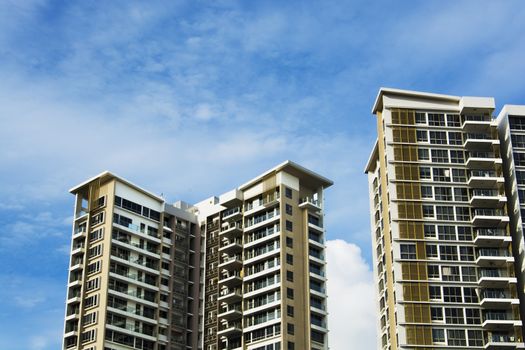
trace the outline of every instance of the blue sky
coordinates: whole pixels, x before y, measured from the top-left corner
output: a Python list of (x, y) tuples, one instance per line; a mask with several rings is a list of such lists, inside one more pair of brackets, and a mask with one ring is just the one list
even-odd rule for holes
[[(462, 95), (495, 96), (497, 104), (525, 104), (525, 10), (523, 1), (415, 1), (402, 3), (390, 1), (211, 1), (121, 1), (105, 2), (85, 1), (5, 0), (0, 2), (0, 259), (0, 349), (58, 349), (61, 340), (73, 200), (67, 189), (106, 168), (173, 201), (181, 199), (194, 203), (210, 195), (222, 193), (286, 159), (292, 159), (336, 181), (327, 194), (328, 259), (333, 270), (345, 262), (355, 267), (343, 278), (332, 277), (329, 292), (333, 299), (342, 294), (371, 295), (368, 195), (363, 169), (375, 136), (375, 121), (369, 112), (380, 86)], [(347, 333), (337, 322), (343, 311), (331, 312), (331, 343), (336, 350), (348, 344), (374, 348), (373, 299), (366, 310), (354, 305), (337, 305), (338, 309), (362, 313), (371, 321)]]

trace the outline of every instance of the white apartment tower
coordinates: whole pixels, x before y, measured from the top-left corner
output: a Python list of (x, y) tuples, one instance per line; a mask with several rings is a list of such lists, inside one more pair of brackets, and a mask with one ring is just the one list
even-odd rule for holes
[(519, 294), (523, 294), (518, 284), (516, 269), (516, 238), (510, 228), (509, 207), (505, 190), (506, 181), (497, 124), (492, 116), (495, 106), (493, 98), (463, 97), (381, 88), (371, 112), (377, 116), (377, 140), (366, 168), (369, 181), (374, 270), (377, 291), (378, 323), (378, 349), (524, 349)]
[(243, 350), (328, 349), (328, 339), (326, 297), (325, 238), (323, 206), (324, 189), (332, 185), (331, 181), (291, 161), (287, 161), (233, 190), (193, 205), (182, 202), (168, 204), (163, 199), (107, 171), (71, 189), (76, 198), (65, 322), (64, 349), (105, 350), (125, 350), (134, 349), (157, 350), (202, 349), (208, 350), (235, 349)]

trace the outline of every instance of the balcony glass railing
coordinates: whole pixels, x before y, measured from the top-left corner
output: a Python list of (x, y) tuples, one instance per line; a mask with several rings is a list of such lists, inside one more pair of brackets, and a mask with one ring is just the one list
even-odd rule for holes
[(506, 236), (507, 234), (505, 230), (501, 229), (496, 229), (484, 228), (482, 229), (478, 229), (474, 231), (476, 236)]
[(495, 278), (504, 277), (508, 277), (508, 273), (504, 270), (496, 269), (481, 269), (480, 272), (480, 277), (486, 277)]
[(501, 343), (512, 343), (516, 341), (516, 337), (514, 335), (508, 334), (500, 334), (492, 333), (488, 338), (490, 342)]
[(496, 177), (498, 176), (496, 172), (497, 171), (485, 170), (472, 170), (471, 169), (469, 178), (472, 177)]
[(492, 152), (473, 151), (470, 152), (467, 152), (467, 158), (487, 158), (485, 159), (495, 158), (497, 157), (495, 153), (493, 152)]
[(511, 314), (506, 312), (496, 312), (490, 311), (492, 312), (487, 312), (485, 313), (484, 320), (512, 320), (513, 318)]
[(472, 192), (472, 196), (495, 197), (494, 196), (499, 196), (499, 192), (497, 190), (481, 189), (474, 189)]
[(469, 140), (489, 140), (493, 138), (489, 135), (484, 133), (467, 133), (466, 135), (466, 139)]
[(481, 298), (482, 300), (487, 298), (496, 299), (506, 299), (511, 298), (511, 295), (507, 292), (503, 290), (483, 290), (481, 294)]
[(474, 216), (504, 216), (505, 214), (503, 210), (501, 209), (475, 209), (474, 212)]
[(508, 251), (495, 248), (483, 248), (478, 250), (478, 256), (482, 256), (501, 257), (507, 257), (510, 255)]
[(490, 116), (476, 115), (464, 115), (463, 118), (464, 118), (464, 122), (468, 121), (487, 122), (491, 122), (491, 118)]
[(315, 206), (320, 207), (321, 202), (317, 199), (316, 199), (309, 197), (304, 197), (299, 200), (299, 204), (308, 203), (310, 203), (314, 205)]

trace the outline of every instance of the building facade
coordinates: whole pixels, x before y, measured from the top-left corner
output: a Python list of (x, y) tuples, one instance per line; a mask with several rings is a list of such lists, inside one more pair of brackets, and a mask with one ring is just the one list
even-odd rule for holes
[(181, 202), (169, 204), (159, 197), (107, 171), (70, 190), (76, 197), (65, 322), (64, 349), (114, 350), (135, 349), (161, 350), (168, 349), (245, 349), (256, 350), (299, 349), (328, 349), (324, 231), (323, 224), (323, 190), (332, 185), (331, 181), (292, 162), (287, 161), (237, 188), (218, 197), (212, 197), (194, 205)]
[(382, 88), (372, 109), (377, 119), (378, 138), (366, 168), (369, 181), (374, 269), (375, 280), (378, 293), (378, 349), (425, 349), (442, 348), (507, 349), (524, 348), (520, 312), (520, 290), (516, 270), (516, 239), (509, 225), (511, 221), (505, 186), (504, 166), (497, 123), (492, 116), (495, 106), (493, 98), (461, 97)]

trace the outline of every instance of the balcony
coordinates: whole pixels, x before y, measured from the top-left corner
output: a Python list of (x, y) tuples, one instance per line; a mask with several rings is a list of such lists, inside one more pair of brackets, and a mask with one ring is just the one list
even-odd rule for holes
[(484, 152), (472, 151), (467, 153), (466, 167), (472, 169), (494, 169), (496, 164), (502, 165), (502, 159), (497, 155), (493, 152)]
[(223, 320), (230, 321), (242, 317), (242, 309), (240, 304), (237, 304), (239, 305), (225, 307), (221, 308), (219, 312), (218, 317), (219, 320)]
[(218, 283), (221, 285), (231, 288), (239, 285), (242, 283), (242, 279), (240, 273), (241, 272), (235, 271), (230, 273), (224, 274), (222, 275)]
[(473, 189), (470, 200), (470, 204), (475, 207), (480, 208), (502, 208), (507, 202), (507, 198), (496, 190), (492, 189)]
[(502, 227), (506, 226), (509, 222), (509, 218), (502, 209), (474, 209), (474, 215), (472, 221), (472, 225), (480, 227)]
[(500, 249), (496, 248), (482, 248), (478, 250), (476, 262), (479, 266), (496, 267), (502, 267), (509, 263), (513, 263), (514, 259), (507, 250)]
[(488, 336), (485, 341), (485, 349), (495, 350), (512, 349), (524, 349), (525, 345), (520, 338), (516, 337), (513, 333), (488, 332)]
[(228, 209), (223, 212), (222, 216), (222, 220), (227, 220), (236, 219), (242, 217), (242, 213), (239, 206), (234, 208)]
[(508, 284), (512, 283), (517, 284), (517, 278), (510, 276), (506, 269), (497, 269), (493, 268), (491, 269), (480, 269), (480, 275), (479, 273), (478, 283), (481, 287), (490, 288), (504, 288), (508, 286)]
[(522, 321), (515, 318), (513, 314), (509, 312), (501, 311), (486, 311), (484, 316), (484, 320), (481, 326), (486, 330), (507, 330), (522, 326)]
[(218, 299), (219, 302), (223, 302), (228, 303), (236, 302), (242, 300), (242, 292), (241, 288), (235, 288), (231, 289), (229, 288), (225, 288), (220, 291), (220, 293)]
[(220, 325), (218, 330), (217, 335), (223, 337), (227, 337), (234, 334), (238, 334), (242, 333), (242, 329), (241, 322), (227, 322), (221, 325)]
[(317, 212), (322, 210), (321, 203), (318, 199), (314, 199), (309, 197), (305, 197), (299, 200), (299, 208), (310, 210)]
[(240, 222), (236, 223), (230, 222), (232, 223), (223, 224), (221, 228), (220, 236), (231, 240), (242, 235), (243, 230), (243, 226)]
[(491, 130), (492, 121), (490, 117), (480, 116), (465, 116), (462, 126), (463, 131), (467, 133), (489, 133)]
[(490, 149), (494, 145), (499, 145), (500, 143), (498, 139), (493, 139), (490, 134), (484, 133), (466, 133), (465, 138), (463, 145), (466, 149)]
[(512, 240), (511, 236), (508, 235), (506, 229), (488, 228), (478, 228), (480, 229), (475, 229), (474, 234), (475, 235), (474, 242), (476, 244), (479, 246), (496, 247), (500, 247), (507, 246)]
[(242, 251), (242, 239), (238, 238), (237, 239), (229, 240), (224, 240), (220, 243), (219, 252), (228, 254), (235, 253)]
[(473, 188), (489, 189), (500, 188), (504, 183), (504, 178), (496, 173), (496, 171), (492, 170), (485, 170), (477, 169), (470, 171), (470, 176), (467, 182), (468, 185)]
[(219, 265), (219, 268), (229, 270), (242, 268), (242, 257), (239, 255), (235, 255), (233, 256), (228, 256), (223, 259)]
[(511, 295), (508, 291), (497, 289), (489, 289), (487, 290), (483, 290), (481, 294), (481, 298), (480, 305), (487, 309), (507, 309), (514, 305), (519, 305), (519, 299)]

